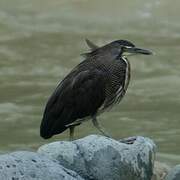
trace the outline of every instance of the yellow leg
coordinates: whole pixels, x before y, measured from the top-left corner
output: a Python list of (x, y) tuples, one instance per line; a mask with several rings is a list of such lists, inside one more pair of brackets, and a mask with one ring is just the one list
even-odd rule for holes
[(72, 141), (73, 141), (74, 137), (74, 132), (75, 126), (71, 126), (69, 127), (70, 133), (70, 135), (69, 140)]
[(98, 122), (95, 116), (93, 116), (92, 119), (93, 124), (103, 135), (107, 137), (112, 137), (107, 133), (105, 132)]

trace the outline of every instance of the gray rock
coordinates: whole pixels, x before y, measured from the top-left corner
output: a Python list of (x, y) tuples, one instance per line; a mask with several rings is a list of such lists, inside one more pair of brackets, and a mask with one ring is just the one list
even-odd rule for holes
[(166, 176), (165, 180), (180, 180), (180, 164), (178, 165), (177, 165), (169, 171), (168, 175)]
[(40, 147), (38, 151), (41, 154), (45, 155), (50, 158), (56, 160), (65, 167), (72, 170), (76, 171), (80, 175), (86, 179), (101, 180), (150, 180), (152, 176), (153, 172), (153, 168), (155, 149), (155, 145), (152, 140), (142, 137), (137, 137), (133, 144), (126, 144), (103, 136), (97, 135), (92, 135), (71, 142), (63, 141), (50, 143)]
[(67, 169), (60, 165), (54, 160), (51, 160), (44, 156), (37, 153), (24, 151), (18, 151), (20, 152), (9, 153), (11, 154), (0, 155), (0, 180), (83, 180), (78, 174), (72, 171)]

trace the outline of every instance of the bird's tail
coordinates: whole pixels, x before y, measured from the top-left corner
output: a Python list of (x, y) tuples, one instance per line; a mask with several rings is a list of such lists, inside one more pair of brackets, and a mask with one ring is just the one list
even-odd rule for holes
[(72, 122), (72, 114), (70, 110), (69, 112), (69, 109), (64, 108), (58, 116), (56, 116), (52, 113), (49, 113), (45, 112), (40, 126), (40, 136), (45, 139), (51, 138), (53, 135), (58, 134), (64, 131), (69, 127), (66, 125)]

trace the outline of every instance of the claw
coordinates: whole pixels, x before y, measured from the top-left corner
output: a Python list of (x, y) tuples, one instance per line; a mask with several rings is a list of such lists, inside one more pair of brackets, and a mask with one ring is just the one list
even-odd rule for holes
[(136, 142), (137, 137), (128, 137), (130, 138), (126, 138), (119, 140), (119, 142), (127, 144), (134, 144), (135, 140)]

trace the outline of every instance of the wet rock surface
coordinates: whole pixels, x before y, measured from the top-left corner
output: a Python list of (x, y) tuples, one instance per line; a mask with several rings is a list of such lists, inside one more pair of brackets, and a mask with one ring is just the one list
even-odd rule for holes
[(180, 164), (178, 165), (177, 165), (171, 169), (165, 179), (166, 180), (180, 180)]
[(41, 155), (37, 153), (24, 151), (18, 151), (16, 152), (3, 155), (0, 155), (0, 180), (84, 180), (78, 174), (72, 171), (65, 168), (59, 164), (54, 160), (51, 160), (46, 157)]
[[(70, 169), (76, 172), (85, 179), (90, 180), (90, 179), (97, 180), (135, 180), (150, 180), (152, 176), (153, 172), (153, 168), (155, 152), (155, 145), (151, 139), (143, 137), (130, 138), (124, 140), (118, 141), (103, 136), (97, 135), (91, 135), (84, 138), (73, 141), (72, 142), (64, 141), (55, 142), (41, 146), (38, 151), (38, 153), (47, 157), (53, 160), (57, 160), (59, 164), (64, 166), (65, 168)], [(130, 140), (133, 139), (133, 142)], [(125, 143), (128, 142), (128, 144)]]

